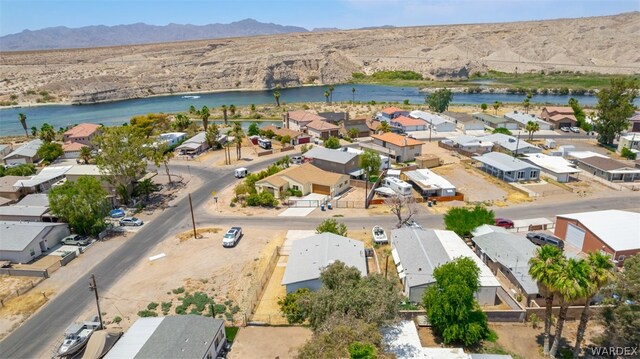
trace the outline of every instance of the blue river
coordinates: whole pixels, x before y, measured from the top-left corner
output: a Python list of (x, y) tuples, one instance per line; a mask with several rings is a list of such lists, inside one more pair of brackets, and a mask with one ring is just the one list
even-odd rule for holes
[[(13, 135), (25, 133), (18, 120), (18, 113), (24, 113), (27, 117), (27, 124), (29, 128), (33, 126), (40, 128), (43, 123), (50, 123), (55, 129), (85, 122), (100, 123), (106, 126), (120, 125), (128, 121), (132, 116), (156, 112), (173, 113), (187, 110), (192, 104), (198, 109), (205, 105), (212, 109), (224, 104), (247, 105), (254, 104), (258, 105), (274, 103), (273, 91), (262, 90), (260, 91), (229, 91), (201, 94), (197, 94), (198, 98), (186, 98), (182, 95), (173, 95), (86, 105), (53, 105), (0, 109), (0, 135)], [(356, 88), (355, 101), (400, 102), (407, 99), (414, 104), (423, 104), (425, 95), (416, 88), (373, 85), (336, 85), (333, 94), (333, 101), (338, 102), (352, 100), (352, 88)], [(326, 86), (281, 89), (280, 101), (288, 103), (305, 102), (320, 102), (325, 100), (324, 93)], [(519, 95), (480, 93), (482, 94), (454, 94), (453, 103), (478, 105), (482, 103), (490, 104), (496, 101), (507, 102), (522, 102), (525, 96)], [(594, 96), (535, 95), (530, 102), (566, 105), (570, 97), (574, 97), (584, 105), (593, 105), (597, 101)]]

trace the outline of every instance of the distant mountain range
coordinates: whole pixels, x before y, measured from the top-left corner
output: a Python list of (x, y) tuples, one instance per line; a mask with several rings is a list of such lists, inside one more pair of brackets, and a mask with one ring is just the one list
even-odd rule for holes
[(237, 37), (261, 35), (269, 35), (298, 32), (310, 32), (305, 28), (293, 26), (286, 26), (270, 23), (262, 23), (251, 18), (227, 24), (218, 23), (199, 26), (193, 25), (170, 24), (163, 26), (148, 25), (143, 23), (137, 23), (128, 25), (106, 26), (88, 26), (79, 28), (57, 27), (52, 27), (34, 31), (28, 30), (0, 37), (0, 51), (14, 51), (77, 48), (142, 44), (230, 37)]

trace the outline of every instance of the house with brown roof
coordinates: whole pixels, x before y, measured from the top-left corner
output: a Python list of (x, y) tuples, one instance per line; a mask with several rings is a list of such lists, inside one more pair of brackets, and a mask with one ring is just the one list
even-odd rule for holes
[(290, 189), (300, 191), (305, 195), (312, 193), (316, 193), (326, 195), (332, 197), (346, 191), (349, 187), (349, 175), (329, 172), (323, 170), (309, 163), (306, 163), (299, 166), (293, 166), (280, 172), (256, 182), (255, 185), (258, 192), (266, 191), (272, 193), (275, 198), (280, 198), (280, 194)]
[(388, 107), (381, 110), (378, 114), (377, 112), (376, 118), (381, 121), (388, 121), (397, 117), (402, 116), (407, 116), (409, 115), (409, 111), (405, 110), (395, 107)]
[(328, 139), (330, 137), (338, 137), (339, 135), (340, 127), (329, 122), (324, 120), (315, 120), (306, 124), (303, 128), (304, 131), (311, 136), (317, 138), (324, 140)]
[(402, 115), (390, 120), (390, 125), (398, 129), (402, 132), (415, 131), (422, 131), (427, 129), (427, 122), (421, 119), (404, 116)]
[(18, 186), (14, 186), (17, 182), (30, 179), (32, 177), (18, 176), (4, 176), (0, 178), (0, 197), (8, 199), (9, 203), (18, 201), (26, 192), (22, 187)]
[(63, 157), (67, 159), (74, 159), (79, 157), (80, 156), (80, 152), (83, 147), (88, 147), (86, 144), (78, 142), (67, 142), (62, 145), (63, 153)]
[(88, 146), (92, 146), (92, 141), (96, 136), (100, 134), (100, 125), (89, 123), (82, 123), (66, 131), (63, 135), (63, 139), (64, 143), (69, 142), (81, 143)]
[(272, 132), (276, 136), (283, 137), (288, 135), (291, 139), (291, 144), (295, 145), (309, 143), (310, 141), (310, 136), (304, 133), (286, 128), (279, 128), (273, 125), (268, 125), (261, 128), (261, 132)]
[(313, 121), (323, 121), (327, 120), (323, 117), (313, 113), (306, 111), (298, 110), (296, 111), (288, 111), (283, 114), (283, 127), (296, 131), (303, 132), (306, 125)]
[(577, 120), (571, 107), (567, 107), (547, 106), (542, 109), (541, 118), (546, 121), (551, 123), (555, 129), (559, 129), (563, 127), (575, 127), (577, 124)]
[(629, 182), (640, 181), (640, 169), (636, 168), (635, 167), (606, 157), (592, 156), (593, 157), (577, 158), (576, 162), (579, 168), (593, 175), (611, 182)]
[(446, 111), (442, 113), (446, 118), (455, 123), (458, 128), (464, 131), (484, 131), (484, 123), (480, 120), (467, 113), (454, 112), (450, 111)]
[(357, 117), (359, 118), (349, 119), (342, 122), (341, 127), (341, 132), (345, 135), (349, 135), (349, 131), (354, 128), (358, 131), (358, 135), (355, 137), (368, 137), (371, 133), (370, 129), (369, 124), (370, 119), (366, 117)]
[(338, 124), (349, 119), (349, 113), (347, 112), (319, 112), (318, 115), (322, 117), (327, 121), (337, 125)]
[(389, 133), (377, 134), (372, 135), (372, 143), (361, 143), (361, 147), (369, 148), (382, 154), (387, 155), (394, 159), (397, 162), (402, 162), (413, 161), (418, 156), (422, 156), (422, 146), (424, 142), (405, 136), (399, 135), (394, 133), (388, 132)]

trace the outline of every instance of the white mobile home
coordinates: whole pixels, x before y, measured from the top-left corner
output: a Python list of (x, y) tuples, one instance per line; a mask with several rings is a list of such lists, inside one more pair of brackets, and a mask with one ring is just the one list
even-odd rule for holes
[(412, 192), (412, 186), (409, 184), (397, 178), (393, 177), (386, 177), (382, 182), (382, 186), (386, 187), (391, 189), (401, 196), (411, 196)]

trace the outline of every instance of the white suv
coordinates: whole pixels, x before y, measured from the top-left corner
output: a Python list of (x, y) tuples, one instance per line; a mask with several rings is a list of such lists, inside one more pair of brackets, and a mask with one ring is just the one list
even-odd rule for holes
[(241, 227), (232, 227), (224, 236), (222, 241), (223, 247), (231, 247), (235, 246), (242, 235), (242, 231)]

